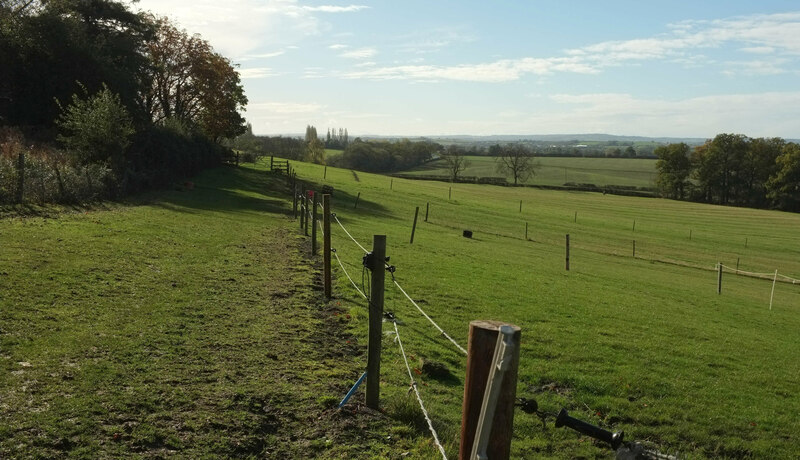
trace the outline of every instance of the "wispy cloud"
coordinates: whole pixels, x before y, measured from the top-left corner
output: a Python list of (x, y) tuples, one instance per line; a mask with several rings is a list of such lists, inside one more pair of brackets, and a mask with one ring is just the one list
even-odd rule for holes
[(260, 67), (256, 68), (249, 68), (239, 69), (239, 73), (242, 79), (254, 79), (272, 77), (280, 75), (280, 73), (274, 71), (273, 69), (265, 67)]
[[(772, 61), (764, 68), (764, 60), (748, 61), (744, 58), (733, 61), (721, 70), (733, 76), (731, 68), (738, 64), (739, 74), (777, 74), (785, 71), (784, 67), (795, 63), (800, 53), (800, 12), (780, 14), (740, 17), (711, 21), (688, 21), (670, 25), (670, 32), (659, 36), (616, 41), (606, 41), (566, 50), (562, 56), (542, 57), (529, 57), (447, 66), (425, 65), (407, 65), (378, 67), (342, 74), (346, 78), (387, 79), (408, 79), (418, 81), (436, 81), (447, 80), (485, 82), (504, 82), (517, 80), (527, 75), (546, 75), (557, 73), (596, 74), (609, 67), (635, 64), (652, 60), (661, 60), (691, 67), (702, 65), (720, 64), (707, 58), (703, 53), (707, 50), (730, 44), (738, 44), (741, 52), (752, 55), (774, 53), (788, 57), (783, 61)], [(445, 46), (449, 40), (429, 42), (430, 47)]]
[(324, 105), (313, 103), (272, 102), (261, 102), (249, 104), (247, 108), (248, 112), (253, 112), (255, 111), (264, 113), (266, 112), (276, 114), (305, 114), (318, 112), (324, 108)]
[(336, 50), (345, 49), (349, 47), (348, 45), (342, 44), (333, 44), (328, 46), (329, 49)]
[(354, 12), (370, 8), (369, 6), (363, 5), (336, 6), (331, 5), (322, 5), (318, 6), (303, 6), (302, 8), (307, 11), (312, 12), (339, 13)]
[(339, 54), (340, 57), (348, 58), (353, 59), (367, 59), (372, 57), (377, 54), (377, 50), (373, 48), (367, 48), (362, 48), (356, 49)]

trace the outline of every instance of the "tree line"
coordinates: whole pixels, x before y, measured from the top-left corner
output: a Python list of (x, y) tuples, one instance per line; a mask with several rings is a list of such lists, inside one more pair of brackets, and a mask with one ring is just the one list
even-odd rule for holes
[(247, 101), (236, 67), (199, 36), (180, 29), (168, 20), (146, 12), (133, 12), (126, 3), (110, 0), (0, 0), (0, 189), (0, 203), (29, 199), (37, 201), (75, 201), (125, 193), (160, 186), (218, 163), (231, 153), (221, 142), (246, 132), (244, 120), (240, 113)]
[(739, 134), (721, 134), (692, 149), (685, 142), (657, 147), (654, 153), (658, 156), (656, 184), (662, 196), (682, 200), (688, 200), (719, 204), (764, 208), (772, 208), (790, 211), (800, 211), (800, 145), (780, 138), (752, 138)]

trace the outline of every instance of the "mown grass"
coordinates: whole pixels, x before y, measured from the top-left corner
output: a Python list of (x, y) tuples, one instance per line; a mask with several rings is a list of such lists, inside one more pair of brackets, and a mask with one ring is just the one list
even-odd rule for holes
[(4, 218), (0, 223), (0, 293), (0, 458), (103, 458), (142, 457), (219, 458), (241, 457), (304, 458), (319, 456), (334, 458), (381, 457), (404, 441), (385, 439), (391, 430), (384, 416), (331, 411), (357, 373), (363, 347), (360, 340), (345, 332), (345, 310), (321, 300), (318, 258), (308, 258), (307, 242), (294, 230), (282, 178), (246, 167), (210, 170), (179, 189), (136, 198), (134, 203), (102, 203), (76, 209), (26, 209), (27, 213), (47, 217)]
[[(538, 165), (535, 174), (527, 180), (524, 184), (535, 185), (560, 186), (568, 183), (575, 184), (593, 184), (599, 186), (629, 186), (653, 189), (656, 171), (654, 159), (590, 158), (537, 157), (535, 161)], [(496, 158), (483, 156), (468, 156), (469, 166), (460, 174), (464, 176), (485, 177), (506, 177), (496, 170)], [(437, 160), (402, 173), (423, 176), (447, 176), (449, 173), (443, 160)], [(513, 183), (513, 178), (508, 180)]]
[[(512, 322), (523, 328), (518, 396), (535, 396), (546, 411), (568, 408), (575, 416), (614, 430), (624, 429), (628, 438), (647, 441), (666, 451), (677, 451), (692, 458), (796, 458), (799, 451), (800, 363), (796, 357), (800, 341), (800, 286), (777, 283), (773, 308), (769, 310), (771, 282), (729, 275), (724, 276), (722, 295), (718, 295), (714, 267), (717, 261), (751, 271), (784, 273), (800, 279), (800, 217), (796, 214), (587, 193), (413, 181), (329, 168), (324, 182), (321, 166), (296, 163), (296, 169), (304, 180), (334, 186), (334, 210), (353, 236), (369, 248), (372, 234), (387, 234), (390, 262), (397, 266), (396, 278), (436, 321), (465, 347), (469, 320), (490, 319)], [(457, 454), (465, 359), (389, 284), (385, 306), (401, 320), (400, 335), (415, 368), (428, 359), (446, 364), (456, 378), (442, 381), (421, 376), (421, 392), (449, 456)], [(609, 455), (605, 447), (550, 424), (544, 430), (538, 418), (519, 412), (515, 418), (513, 458), (590, 458)], [(389, 335), (384, 342), (383, 403), (391, 417), (404, 421), (420, 435), (413, 454), (426, 459), (438, 456), (408, 392), (408, 376), (396, 346)], [(353, 301), (354, 335), (366, 337), (366, 314), (362, 301), (338, 268), (337, 294)], [(360, 251), (338, 227), (333, 227), (333, 245), (360, 285)], [(422, 208), (414, 244), (408, 244), (415, 206)], [(564, 270), (564, 238), (571, 234), (571, 271)], [(475, 231), (472, 240), (461, 236), (463, 228)], [(428, 222), (423, 222), (427, 202), (431, 204)], [(524, 240), (525, 222), (529, 224), (529, 240)], [(632, 258), (633, 239), (638, 251)], [(360, 192), (358, 208), (353, 203)]]

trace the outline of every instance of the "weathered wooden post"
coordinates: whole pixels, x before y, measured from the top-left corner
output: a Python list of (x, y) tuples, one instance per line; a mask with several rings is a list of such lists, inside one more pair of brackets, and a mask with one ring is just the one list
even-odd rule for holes
[(323, 268), (324, 294), (326, 298), (330, 299), (332, 296), (331, 269), (331, 252), (330, 209), (330, 194), (323, 194)]
[(718, 294), (721, 294), (722, 283), (723, 269), (721, 262), (718, 262)]
[[(299, 201), (299, 207), (300, 217), (299, 221), (301, 229), (305, 229), (305, 220), (307, 216), (306, 202), (305, 198), (305, 194), (304, 190), (301, 196), (300, 194)], [(302, 190), (304, 188), (304, 184), (301, 183), (299, 188)]]
[(297, 220), (297, 196), (298, 192), (296, 183), (295, 185), (294, 183), (293, 190), (293, 218)]
[(358, 192), (357, 197), (354, 204), (354, 209), (356, 209), (360, 198), (360, 192)]
[[(508, 324), (497, 321), (483, 321), (477, 320), (470, 323), (464, 395), (462, 410), (461, 439), (458, 459), (470, 460), (481, 411), (487, 387), (500, 328)], [(513, 421), (519, 363), (520, 327), (509, 325), (513, 329), (511, 361), (502, 365), (506, 368), (502, 381), (494, 412), (486, 453), (489, 459), (508, 459), (510, 455), (510, 448), (513, 429)]]
[(419, 211), (419, 207), (416, 207), (415, 212), (410, 240), (410, 244), (414, 244), (413, 243), (415, 232)]
[(635, 232), (635, 229), (636, 221), (634, 218), (633, 222), (632, 231)]
[(390, 181), (390, 190), (393, 190), (393, 178), (391, 178)]
[(380, 388), (380, 364), (384, 294), (386, 235), (373, 235), (373, 249), (368, 258), (369, 268), (371, 272), (371, 291), (369, 305), (368, 358), (367, 369), (366, 403), (369, 408), (379, 410)]
[(736, 270), (736, 271), (738, 275), (740, 261), (740, 257), (737, 257)]
[(452, 192), (452, 187), (449, 187), (448, 201), (449, 200), (451, 200)]
[(318, 194), (312, 190), (312, 220), (311, 224), (312, 240), (312, 245), (311, 254), (316, 256), (318, 243), (317, 238), (318, 218), (318, 214), (317, 210), (318, 206)]
[(310, 218), (309, 214), (310, 198), (310, 194), (314, 192), (307, 190), (304, 195), (304, 202), (305, 206), (304, 210), (305, 218), (305, 225), (304, 230), (305, 236), (309, 236), (309, 224)]
[(575, 211), (574, 216), (574, 223), (578, 222), (577, 221), (577, 211)]
[(526, 222), (525, 225), (525, 239), (527, 242), (528, 238), (528, 222)]
[(429, 202), (426, 202), (426, 209), (425, 218), (425, 222), (428, 222), (429, 208)]
[(565, 258), (566, 271), (569, 271), (570, 267), (570, 239), (569, 234), (566, 234), (566, 260)]
[(274, 167), (274, 156), (270, 156), (270, 171), (272, 171)]
[(520, 200), (519, 207), (519, 211), (521, 214), (522, 210), (522, 204), (523, 200)]

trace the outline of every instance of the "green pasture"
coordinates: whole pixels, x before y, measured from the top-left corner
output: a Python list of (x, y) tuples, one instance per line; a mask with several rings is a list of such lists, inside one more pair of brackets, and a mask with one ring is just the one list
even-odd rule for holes
[[(102, 203), (79, 209), (22, 209), (29, 217), (14, 217), (19, 210), (7, 210), (0, 224), (0, 458), (85, 457), (440, 458), (409, 385), (409, 378), (393, 334), (384, 334), (380, 414), (363, 409), (363, 389), (342, 412), (331, 409), (366, 367), (367, 307), (337, 264), (333, 300), (325, 303), (320, 293), (321, 256), (310, 257), (308, 241), (291, 215), (291, 199), (283, 176), (267, 173), (263, 162), (208, 171), (175, 189), (142, 196), (128, 203)], [(517, 396), (537, 398), (541, 409), (552, 413), (565, 406), (572, 415), (690, 458), (796, 458), (800, 445), (800, 362), (796, 357), (800, 342), (800, 286), (778, 282), (770, 311), (770, 281), (725, 274), (722, 295), (717, 294), (716, 262), (746, 270), (800, 277), (800, 215), (589, 193), (406, 180), (329, 167), (323, 181), (323, 166), (292, 162), (293, 169), (314, 188), (334, 186), (333, 211), (355, 238), (369, 249), (373, 234), (385, 234), (397, 282), (465, 348), (469, 321), (479, 319), (505, 320), (522, 327), (522, 347)], [(401, 339), (414, 370), (433, 360), (449, 368), (451, 376), (433, 378), (412, 370), (424, 401), (449, 457), (457, 455), (466, 358), (436, 331), (390, 282), (386, 285), (386, 309), (396, 314)], [(613, 458), (607, 447), (518, 411), (514, 421), (513, 458)], [(334, 221), (332, 242), (354, 282), (362, 288), (361, 251)], [(571, 271), (564, 271), (564, 238), (571, 237)], [(421, 212), (414, 243), (408, 243), (416, 206)], [(464, 228), (474, 231), (473, 239), (462, 238)]]
[[(656, 173), (655, 164), (656, 160), (646, 159), (598, 158), (545, 157), (538, 157), (534, 160), (539, 165), (534, 175), (524, 183), (532, 185), (560, 186), (567, 183), (580, 184), (594, 184), (598, 186), (614, 185), (653, 188)], [(460, 174), (464, 176), (487, 177), (503, 177), (502, 173), (496, 171), (496, 158), (484, 156), (468, 156), (469, 166)], [(423, 176), (447, 176), (448, 172), (444, 160), (436, 160), (402, 173)], [(510, 177), (508, 182), (514, 182)]]
[[(388, 249), (398, 282), (447, 331), (465, 347), (469, 321), (479, 319), (505, 320), (523, 328), (518, 396), (535, 397), (543, 409), (553, 412), (565, 406), (573, 415), (613, 430), (625, 430), (627, 436), (691, 458), (795, 458), (799, 450), (800, 362), (796, 357), (800, 344), (800, 286), (778, 282), (770, 312), (771, 281), (725, 274), (721, 296), (717, 294), (716, 262), (756, 272), (778, 272), (800, 279), (800, 218), (797, 214), (588, 193), (408, 180), (330, 168), (323, 183), (321, 166), (296, 163), (301, 179), (335, 187), (333, 199), (336, 215), (359, 242), (369, 249), (372, 234), (387, 234)], [(421, 375), (421, 393), (449, 456), (457, 454), (465, 358), (428, 323), (392, 284), (387, 285), (386, 308), (399, 317), (401, 338), (413, 366), (429, 360), (445, 363), (454, 376), (443, 381)], [(539, 418), (519, 412), (516, 416), (512, 458), (611, 458), (605, 448), (564, 429), (543, 428)], [(383, 403), (389, 415), (416, 428), (417, 457), (437, 458), (413, 396), (408, 396), (408, 376), (395, 343), (390, 335), (384, 340)], [(361, 286), (361, 251), (338, 226), (333, 226), (333, 244), (356, 283)], [(337, 267), (336, 293), (352, 302), (355, 335), (365, 337), (367, 316), (363, 301)], [(565, 234), (571, 236), (571, 271), (564, 271)], [(414, 243), (408, 244), (416, 206), (421, 212)], [(474, 231), (473, 239), (462, 238), (464, 228)], [(631, 165), (646, 164), (640, 160), (619, 160)], [(430, 204), (428, 222), (424, 222), (426, 204)], [(527, 221), (529, 240), (523, 239)], [(361, 193), (357, 210), (353, 201)], [(636, 258), (631, 254), (636, 240)]]

